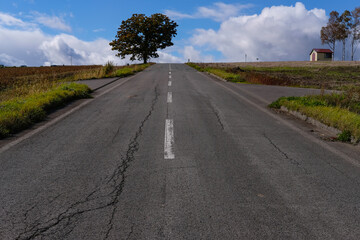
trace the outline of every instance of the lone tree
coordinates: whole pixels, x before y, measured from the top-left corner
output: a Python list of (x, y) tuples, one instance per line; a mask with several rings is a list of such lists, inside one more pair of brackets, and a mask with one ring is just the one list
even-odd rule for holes
[(117, 50), (119, 52), (115, 55), (123, 59), (127, 55), (131, 55), (130, 61), (133, 61), (137, 59), (147, 63), (150, 58), (155, 58), (159, 57), (156, 50), (165, 48), (173, 45), (172, 41), (172, 37), (175, 37), (177, 33), (176, 27), (178, 26), (175, 22), (171, 20), (165, 15), (157, 13), (159, 14), (154, 14), (148, 17), (143, 14), (133, 14), (132, 17), (122, 22), (117, 32), (116, 39), (109, 43), (113, 50)]

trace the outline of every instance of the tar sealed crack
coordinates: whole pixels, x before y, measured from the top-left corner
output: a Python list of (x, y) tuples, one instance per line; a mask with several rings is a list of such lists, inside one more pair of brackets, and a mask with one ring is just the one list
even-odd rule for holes
[(219, 124), (222, 130), (226, 129), (225, 128), (220, 116), (219, 112), (215, 106), (210, 102), (209, 105), (210, 108), (216, 117), (217, 121)]
[[(155, 108), (159, 95), (157, 87), (154, 88), (154, 96), (149, 111), (145, 117), (141, 122), (136, 132), (130, 140), (126, 151), (124, 154), (120, 154), (120, 159), (119, 164), (109, 178), (101, 185), (97, 187), (81, 200), (73, 203), (69, 206), (56, 214), (52, 213), (49, 213), (45, 216), (39, 216), (34, 219), (28, 221), (29, 215), (32, 214), (36, 215), (36, 211), (41, 208), (41, 204), (33, 205), (27, 210), (25, 211), (24, 218), (24, 230), (14, 239), (63, 239), (69, 236), (77, 226), (77, 222), (87, 213), (105, 209), (110, 212), (103, 238), (104, 239), (108, 239), (113, 229), (114, 219), (117, 209), (117, 204), (120, 200), (120, 196), (123, 190), (126, 178), (125, 174), (130, 164), (135, 158), (135, 154), (139, 149), (139, 138), (141, 137), (145, 124), (151, 116)], [(48, 203), (54, 202), (59, 196), (54, 197), (56, 198), (49, 199)], [(133, 230), (132, 226), (129, 236), (131, 236)]]

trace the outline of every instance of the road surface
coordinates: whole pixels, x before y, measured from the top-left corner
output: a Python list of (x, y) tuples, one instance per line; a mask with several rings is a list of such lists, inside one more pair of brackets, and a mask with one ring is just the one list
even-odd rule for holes
[(118, 80), (95, 92), (93, 99), (83, 100), (73, 110), (52, 120), (14, 142), (3, 144), (0, 151), (0, 239), (360, 239), (360, 154), (359, 147), (322, 140), (309, 126), (287, 116), (278, 114), (265, 107), (268, 103), (283, 95), (302, 95), (306, 93), (315, 93), (316, 90), (227, 83), (208, 76), (182, 64), (157, 64), (134, 76)]

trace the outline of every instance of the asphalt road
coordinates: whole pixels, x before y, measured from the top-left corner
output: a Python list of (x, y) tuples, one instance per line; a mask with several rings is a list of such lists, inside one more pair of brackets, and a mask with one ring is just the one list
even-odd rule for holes
[(281, 95), (302, 95), (316, 90), (225, 83), (180, 64), (157, 64), (131, 78), (120, 79), (98, 90), (93, 99), (83, 100), (70, 114), (62, 115), (12, 143), (5, 143), (0, 149), (0, 239), (360, 239), (360, 148), (346, 144), (327, 142), (307, 125), (284, 115), (277, 114), (265, 106)]

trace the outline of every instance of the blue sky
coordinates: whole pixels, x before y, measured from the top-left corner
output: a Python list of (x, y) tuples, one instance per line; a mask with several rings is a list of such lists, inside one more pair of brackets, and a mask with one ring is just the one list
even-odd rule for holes
[[(70, 64), (71, 57), (74, 64), (103, 64), (109, 60), (121, 64), (128, 63), (128, 59), (123, 60), (114, 57), (115, 53), (109, 50), (108, 42), (113, 40), (121, 21), (127, 19), (134, 13), (142, 13), (149, 15), (156, 13), (165, 13), (179, 24), (178, 34), (174, 40), (175, 46), (159, 52), (161, 58), (154, 60), (161, 62), (183, 62), (190, 58), (193, 61), (243, 61), (246, 53), (249, 61), (265, 61), (306, 60), (311, 49), (322, 47), (319, 38), (320, 28), (327, 23), (327, 17), (332, 10), (342, 12), (346, 9), (352, 10), (358, 6), (353, 0), (333, 1), (318, 0), (314, 1), (267, 1), (263, 0), (241, 1), (208, 1), (202, 0), (162, 1), (158, 0), (146, 1), (140, 0), (134, 1), (104, 0), (100, 1), (54, 0), (0, 0), (0, 64), (11, 65), (24, 65), (34, 66), (54, 64)], [(359, 49), (355, 57), (359, 58)]]

